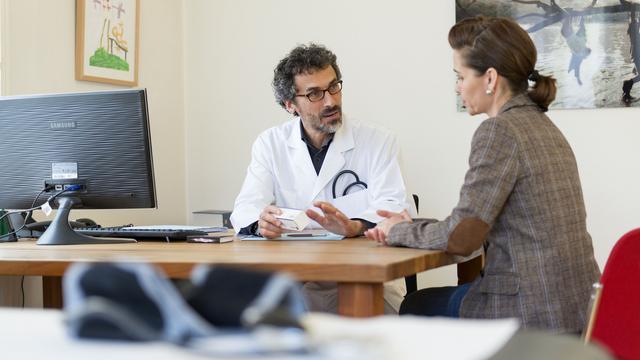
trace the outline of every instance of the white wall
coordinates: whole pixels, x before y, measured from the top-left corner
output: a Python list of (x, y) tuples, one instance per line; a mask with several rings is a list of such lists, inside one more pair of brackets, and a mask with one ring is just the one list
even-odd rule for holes
[[(399, 0), (394, 2), (365, 0), (309, 2), (290, 0), (190, 0), (185, 2), (185, 107), (187, 111), (187, 210), (207, 208), (231, 208), (244, 176), (250, 157), (250, 145), (260, 131), (289, 119), (288, 115), (275, 104), (270, 86), (274, 65), (296, 44), (312, 41), (324, 44), (337, 54), (344, 78), (343, 107), (346, 113), (361, 120), (379, 123), (395, 132), (402, 145), (401, 159), (408, 189), (420, 195), (422, 216), (444, 218), (456, 203), (466, 167), (471, 135), (483, 117), (473, 117), (455, 111), (454, 81), (450, 50), (445, 37), (454, 20), (454, 1)], [(640, 141), (636, 141), (640, 128), (639, 109), (572, 110), (552, 111), (548, 114), (563, 131), (572, 145), (578, 160), (589, 218), (588, 225), (593, 238), (598, 262), (603, 265), (616, 239), (625, 232), (640, 225), (640, 188), (636, 180), (640, 175)], [(451, 268), (421, 276), (423, 284), (453, 283), (455, 271)]]
[[(120, 224), (133, 222), (139, 224), (185, 222), (185, 195), (184, 108), (183, 95), (182, 0), (141, 0), (139, 86), (148, 90), (150, 122), (159, 209), (103, 211), (95, 210), (77, 213), (83, 216), (92, 217), (104, 224)], [(9, 0), (8, 5), (7, 41), (5, 45), (6, 73), (6, 95), (37, 93), (82, 91), (119, 88), (123, 87), (93, 82), (76, 81), (74, 77), (75, 41), (75, 0)]]
[[(139, 63), (139, 87), (148, 89), (149, 107), (158, 202), (158, 209), (72, 211), (72, 218), (90, 217), (105, 225), (114, 225), (131, 223), (140, 224), (184, 223), (186, 219), (185, 182), (184, 101), (182, 13), (183, 5), (181, 0), (141, 0)], [(4, 87), (5, 95), (57, 92), (67, 92), (122, 88), (118, 86), (74, 80), (75, 41), (75, 0), (5, 0), (6, 10), (3, 38), (3, 61), (5, 68)], [(16, 298), (5, 293), (11, 303)], [(0, 287), (0, 303), (3, 303), (3, 293)]]

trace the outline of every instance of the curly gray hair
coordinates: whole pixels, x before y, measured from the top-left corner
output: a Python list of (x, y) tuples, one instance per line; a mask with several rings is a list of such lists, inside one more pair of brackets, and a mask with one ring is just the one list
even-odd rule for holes
[(337, 59), (336, 55), (322, 45), (311, 43), (307, 45), (300, 45), (295, 48), (284, 58), (280, 61), (274, 70), (274, 76), (272, 85), (276, 101), (285, 109), (285, 101), (294, 99), (296, 94), (295, 82), (294, 81), (296, 75), (312, 72), (323, 69), (330, 65), (334, 70), (337, 76), (337, 80), (341, 80), (341, 73), (337, 63)]

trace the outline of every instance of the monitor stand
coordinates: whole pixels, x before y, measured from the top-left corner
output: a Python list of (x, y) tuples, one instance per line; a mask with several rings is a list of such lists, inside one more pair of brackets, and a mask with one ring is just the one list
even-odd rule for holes
[(36, 244), (41, 245), (68, 245), (91, 244), (135, 243), (136, 239), (120, 238), (110, 238), (94, 237), (81, 234), (73, 230), (69, 223), (69, 214), (72, 207), (77, 204), (81, 204), (80, 198), (69, 196), (61, 196), (56, 200), (58, 203), (58, 211), (54, 219), (51, 224), (43, 234), (39, 238)]

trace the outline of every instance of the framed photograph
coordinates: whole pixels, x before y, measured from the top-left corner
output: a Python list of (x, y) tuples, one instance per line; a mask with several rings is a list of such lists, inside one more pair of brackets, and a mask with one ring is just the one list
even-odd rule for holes
[(558, 109), (624, 107), (640, 107), (640, 75), (640, 0), (455, 0), (457, 21), (476, 15), (505, 16), (514, 19), (528, 32), (535, 44), (538, 52), (537, 67), (541, 74), (555, 76), (558, 86), (556, 100), (551, 104), (551, 108)]
[(130, 86), (137, 86), (138, 78), (139, 6), (139, 0), (76, 0), (76, 79)]

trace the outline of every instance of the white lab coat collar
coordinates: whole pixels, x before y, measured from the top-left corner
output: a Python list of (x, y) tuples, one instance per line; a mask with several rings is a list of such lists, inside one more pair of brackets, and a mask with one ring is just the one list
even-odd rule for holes
[[(311, 200), (315, 199), (333, 177), (344, 167), (345, 161), (344, 153), (354, 148), (354, 139), (353, 130), (348, 121), (343, 116), (343, 124), (336, 132), (329, 148), (321, 169), (314, 184)], [(297, 121), (292, 130), (287, 142), (289, 146), (295, 148), (293, 158), (293, 162), (301, 165), (301, 171), (315, 173), (306, 144), (301, 138), (300, 126), (299, 121), (301, 121), (298, 116)]]

